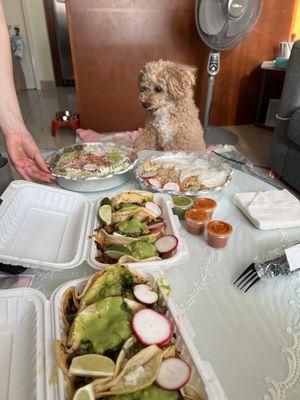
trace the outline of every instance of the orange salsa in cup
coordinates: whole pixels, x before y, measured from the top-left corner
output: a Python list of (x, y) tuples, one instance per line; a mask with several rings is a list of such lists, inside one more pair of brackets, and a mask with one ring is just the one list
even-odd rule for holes
[(217, 204), (213, 199), (207, 198), (197, 198), (195, 201), (195, 208), (201, 210), (205, 211), (210, 214), (210, 217), (212, 217), (214, 211), (217, 206)]
[(223, 221), (211, 221), (206, 225), (207, 239), (208, 243), (210, 247), (217, 248), (222, 248), (226, 246), (230, 235), (232, 234), (233, 230), (232, 226), (228, 223)]
[(185, 212), (185, 216), (186, 226), (188, 231), (193, 234), (201, 234), (204, 230), (206, 223), (209, 221), (210, 217), (209, 213), (206, 212), (201, 210), (195, 209), (191, 209)]

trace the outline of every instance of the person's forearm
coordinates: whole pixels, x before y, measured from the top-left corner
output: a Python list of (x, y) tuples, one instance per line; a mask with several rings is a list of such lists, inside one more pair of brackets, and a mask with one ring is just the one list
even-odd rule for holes
[(0, 125), (5, 136), (19, 133), (26, 131), (26, 128), (23, 120), (18, 101), (14, 84), (10, 44), (3, 8), (2, 1), (0, 1), (0, 60), (1, 58), (0, 67)]

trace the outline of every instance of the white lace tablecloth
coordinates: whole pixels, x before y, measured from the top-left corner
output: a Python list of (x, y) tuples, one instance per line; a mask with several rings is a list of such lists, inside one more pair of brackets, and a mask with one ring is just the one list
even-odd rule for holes
[(233, 286), (233, 280), (257, 257), (263, 256), (266, 251), (283, 246), (300, 238), (300, 228), (283, 230), (261, 231), (254, 227), (238, 209), (233, 205), (232, 200), (235, 193), (245, 191), (271, 190), (271, 185), (236, 170), (232, 183), (222, 192), (213, 196), (218, 201), (218, 209), (213, 218), (229, 221), (234, 226), (234, 235), (225, 249), (213, 250), (206, 245), (203, 237), (198, 237), (185, 233), (191, 255), (191, 261), (185, 265), (167, 271), (167, 277), (173, 289), (172, 295), (181, 310), (189, 319), (195, 343), (202, 359), (210, 361), (229, 400), (267, 400), (300, 399), (300, 274), (296, 272), (293, 276), (276, 278), (259, 283), (245, 294)]
[[(257, 284), (246, 295), (233, 286), (233, 282), (243, 269), (264, 252), (300, 239), (300, 229), (261, 231), (255, 228), (233, 204), (232, 200), (235, 193), (245, 191), (272, 190), (272, 186), (240, 171), (235, 170), (232, 182), (223, 191), (210, 196), (217, 200), (219, 206), (214, 217), (231, 222), (234, 228), (234, 233), (226, 249), (214, 250), (208, 247), (202, 236), (189, 235), (182, 226), (182, 235), (187, 238), (191, 257), (190, 261), (183, 265), (166, 270), (167, 281), (172, 285), (172, 299), (180, 310), (189, 320), (191, 333), (201, 358), (210, 362), (229, 400), (300, 400), (300, 274), (296, 273), (292, 276), (284, 278), (277, 278)], [(32, 286), (39, 289), (49, 296), (56, 287), (66, 281), (95, 272), (85, 263), (72, 271), (55, 273), (33, 270), (25, 273), (36, 275)], [(109, 194), (136, 187), (136, 183), (132, 180)], [(88, 195), (92, 200), (108, 193), (102, 193)]]

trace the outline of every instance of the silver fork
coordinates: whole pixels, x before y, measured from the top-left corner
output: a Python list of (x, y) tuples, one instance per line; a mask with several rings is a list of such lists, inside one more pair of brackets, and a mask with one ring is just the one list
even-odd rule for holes
[(239, 276), (234, 282), (233, 284), (245, 292), (246, 292), (259, 281), (264, 278), (271, 278), (275, 276), (282, 275), (290, 275), (291, 273), (287, 259), (284, 253), (278, 257), (272, 260), (265, 261), (261, 263), (251, 263)]
[(234, 282), (234, 286), (235, 285), (241, 290), (245, 289), (244, 290), (245, 293), (255, 284), (261, 279), (258, 275), (255, 267), (255, 263), (251, 263)]

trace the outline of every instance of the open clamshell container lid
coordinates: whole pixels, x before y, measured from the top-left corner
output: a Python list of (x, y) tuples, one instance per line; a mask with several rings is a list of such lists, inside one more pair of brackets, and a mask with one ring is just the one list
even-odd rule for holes
[[(1, 196), (2, 202), (0, 206), (0, 262), (13, 265), (19, 265), (29, 268), (38, 268), (47, 270), (58, 271), (74, 268), (87, 261), (90, 266), (96, 269), (101, 269), (106, 265), (96, 262), (96, 247), (92, 238), (94, 230), (97, 226), (97, 211), (99, 203), (91, 202), (85, 195), (53, 187), (22, 181), (13, 181)], [(178, 217), (172, 214), (172, 201), (169, 196), (162, 194), (155, 194), (154, 199), (161, 206), (165, 220), (167, 234), (174, 234), (178, 239), (179, 243), (174, 255), (168, 259), (157, 260), (159, 261), (130, 263), (128, 265), (138, 270), (161, 271), (175, 265), (181, 264), (187, 261), (189, 257), (186, 241), (180, 237)]]
[(49, 305), (44, 295), (40, 291), (33, 289), (26, 288), (22, 289), (0, 290), (0, 364), (1, 370), (0, 379), (1, 391), (0, 398), (4, 400), (17, 400), (21, 399), (32, 400), (57, 400), (58, 396), (54, 396), (54, 387), (51, 383), (52, 379), (54, 362), (53, 345)]
[[(63, 320), (60, 308), (61, 299), (64, 292), (72, 286), (76, 286), (81, 291), (88, 278), (82, 278), (65, 283), (55, 290), (49, 301), (39, 290), (29, 288), (0, 290), (0, 347), (1, 357), (0, 361), (1, 371), (0, 379), (1, 389), (0, 399), (17, 400), (23, 399), (30, 400), (67, 400), (67, 391), (62, 372), (56, 368), (54, 349), (54, 341), (61, 339), (63, 331)], [(227, 400), (226, 396), (210, 363), (201, 359), (193, 343), (193, 333), (186, 318), (179, 314), (174, 304), (166, 300), (165, 304), (168, 308), (167, 314), (172, 320), (175, 327), (176, 341), (176, 348), (192, 368), (190, 383), (203, 396), (203, 400)], [(154, 283), (156, 278), (152, 276)]]

